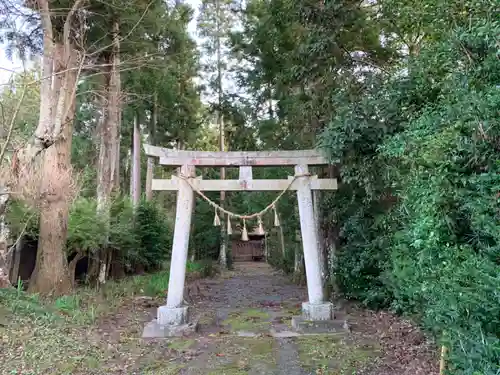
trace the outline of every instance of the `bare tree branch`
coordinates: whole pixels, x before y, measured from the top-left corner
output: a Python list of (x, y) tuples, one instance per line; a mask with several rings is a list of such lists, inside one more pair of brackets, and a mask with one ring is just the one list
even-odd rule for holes
[(0, 165), (1, 165), (7, 148), (10, 142), (15, 122), (26, 93), (26, 86), (24, 86), (21, 95), (11, 119), (7, 136), (6, 140), (3, 146), (2, 147), (0, 154)]

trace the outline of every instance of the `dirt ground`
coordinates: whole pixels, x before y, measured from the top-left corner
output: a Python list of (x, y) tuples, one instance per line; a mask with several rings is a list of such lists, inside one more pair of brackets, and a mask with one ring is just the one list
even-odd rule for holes
[(139, 338), (144, 324), (154, 317), (158, 301), (136, 298), (118, 314), (101, 321), (94, 333), (96, 340), (107, 342), (108, 349), (116, 354), (106, 361), (105, 366), (108, 372), (128, 374), (241, 375), (246, 374), (279, 375), (337, 374), (396, 375), (428, 375), (437, 373), (436, 348), (428, 342), (419, 330), (411, 324), (386, 312), (373, 312), (357, 308), (353, 305), (337, 302), (339, 312), (351, 324), (351, 331), (343, 334), (278, 338), (270, 336), (269, 331), (288, 331), (291, 317), (300, 313), (301, 302), (306, 300), (306, 290), (291, 283), (287, 277), (260, 262), (236, 264), (235, 270), (226, 272), (213, 279), (200, 280), (201, 293), (194, 297), (193, 317), (199, 321), (199, 332), (191, 337), (168, 339), (152, 339), (144, 340)]
[(339, 316), (348, 321), (352, 330), (336, 334), (293, 337), (277, 337), (271, 333), (290, 332), (291, 317), (300, 314), (301, 303), (307, 300), (306, 289), (292, 283), (288, 277), (274, 270), (266, 263), (237, 263), (234, 271), (223, 272), (215, 278), (198, 280), (201, 294), (193, 296), (192, 315), (199, 323), (199, 331), (190, 337), (159, 339), (141, 339), (144, 325), (155, 317), (157, 307), (164, 303), (164, 298), (147, 297), (144, 280), (154, 281), (157, 288), (169, 284), (167, 275), (153, 275), (112, 283), (99, 293), (82, 290), (77, 294), (59, 299), (54, 303), (41, 301), (37, 296), (11, 290), (0, 290), (0, 375), (140, 375), (319, 375), (422, 375), (437, 374), (437, 350), (415, 326), (387, 312), (372, 312), (341, 301), (334, 301)]

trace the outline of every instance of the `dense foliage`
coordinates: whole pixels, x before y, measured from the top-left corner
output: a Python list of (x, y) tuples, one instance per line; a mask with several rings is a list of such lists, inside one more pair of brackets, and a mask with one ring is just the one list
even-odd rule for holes
[[(90, 265), (97, 251), (108, 245), (115, 253), (114, 271), (115, 276), (146, 271), (152, 271), (159, 270), (170, 257), (173, 228), (173, 224), (163, 209), (156, 203), (143, 200), (137, 208), (133, 208), (128, 197), (118, 197), (112, 202), (110, 226), (108, 230), (105, 218), (98, 214), (95, 199), (81, 198), (75, 200), (71, 206), (68, 227), (68, 234), (66, 247), (68, 258), (72, 259), (78, 255), (79, 259), (87, 257)], [(14, 238), (18, 238), (22, 234), (36, 240), (38, 236), (38, 216), (36, 212), (19, 202), (15, 202), (10, 207), (7, 219)]]
[[(498, 121), (500, 104), (499, 22), (493, 18), (497, 4), (491, 1), (458, 2), (399, 1), (385, 0), (368, 5), (350, 1), (319, 2), (275, 0), (249, 2), (243, 19), (244, 31), (233, 34), (234, 54), (247, 63), (240, 73), (240, 84), (252, 94), (251, 103), (269, 116), (254, 122), (265, 148), (306, 148), (319, 134), (319, 146), (335, 163), (334, 174), (341, 183), (339, 192), (322, 196), (322, 226), (333, 240), (327, 249), (330, 267), (330, 279), (346, 297), (359, 300), (373, 307), (391, 307), (418, 320), (437, 338), (451, 346), (451, 374), (496, 374), (500, 368), (499, 315), (500, 264), (499, 195), (500, 125)], [(285, 259), (293, 259), (293, 246), (288, 237)], [(275, 263), (283, 264), (280, 252)]]
[(339, 193), (340, 199), (333, 206), (342, 225), (342, 249), (334, 271), (343, 290), (349, 296), (362, 299), (367, 303), (389, 305), (401, 312), (415, 316), (432, 332), (451, 346), (452, 366), (450, 374), (496, 374), (500, 368), (499, 307), (497, 292), (500, 288), (499, 174), (500, 146), (500, 123), (498, 119), (500, 104), (500, 70), (498, 42), (494, 38), (500, 31), (500, 22), (488, 19), (487, 9), (471, 9), (467, 24), (442, 33), (433, 40), (423, 45), (418, 55), (412, 57), (406, 66), (406, 73), (369, 76), (363, 84), (362, 97), (352, 101), (352, 92), (342, 91), (333, 95), (337, 110), (321, 138), (322, 147), (341, 165), (342, 180), (346, 184)]
[[(500, 137), (500, 27), (497, 0), (458, 1), (398, 0), (359, 1), (251, 0), (244, 3), (228, 0), (203, 0), (198, 21), (198, 33), (202, 38), (199, 52), (186, 29), (194, 14), (181, 0), (172, 5), (155, 1), (123, 45), (120, 177), (121, 198), (113, 200), (110, 218), (99, 218), (96, 201), (96, 134), (102, 109), (103, 78), (86, 71), (80, 83), (71, 162), (81, 181), (81, 192), (71, 206), (67, 246), (69, 258), (79, 253), (91, 256), (104, 246), (112, 250), (113, 262), (122, 265), (124, 273), (157, 270), (170, 255), (175, 197), (167, 192), (156, 193), (153, 202), (142, 201), (135, 209), (125, 196), (129, 191), (132, 124), (137, 120), (147, 142), (166, 147), (217, 151), (222, 137), (227, 150), (256, 150), (320, 148), (332, 160), (331, 168), (312, 171), (320, 175), (339, 179), (339, 191), (320, 195), (321, 234), (328, 270), (325, 282), (348, 297), (374, 308), (391, 308), (418, 321), (438, 340), (450, 346), (450, 374), (497, 375), (500, 368)], [(277, 204), (282, 227), (273, 229), (273, 215), (264, 217), (270, 263), (289, 272), (303, 273), (296, 200), (291, 192)], [(198, 197), (191, 232), (190, 258), (217, 258), (221, 241), (221, 229), (213, 226), (213, 208)], [(109, 43), (107, 30), (116, 18), (127, 20), (121, 30), (126, 34), (147, 5), (123, 0), (124, 8), (94, 24), (88, 40)], [(40, 94), (32, 85), (23, 98), (28, 106), (20, 110), (8, 153), (25, 140), (37, 121), (36, 107)], [(277, 193), (236, 193), (227, 194), (224, 206), (237, 213), (254, 213), (273, 201)], [(9, 206), (8, 217), (12, 232), (37, 234), (36, 212), (17, 201)], [(0, 94), (5, 117), (13, 113), (24, 83), (37, 77), (30, 71), (15, 78)], [(254, 178), (285, 178), (294, 172), (289, 168), (254, 169)], [(205, 107), (200, 100), (202, 90), (193, 81), (197, 75), (202, 77), (209, 103)], [(219, 171), (198, 169), (205, 179), (220, 179)], [(157, 168), (154, 176), (168, 178), (174, 171)], [(237, 170), (227, 169), (227, 178), (237, 178)], [(219, 203), (218, 193), (210, 191), (209, 198)], [(143, 186), (146, 166), (144, 157), (141, 166)], [(90, 2), (102, 12), (102, 3)]]

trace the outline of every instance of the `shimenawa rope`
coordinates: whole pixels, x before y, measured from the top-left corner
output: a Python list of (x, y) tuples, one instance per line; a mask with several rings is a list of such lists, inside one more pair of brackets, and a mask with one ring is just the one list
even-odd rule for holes
[(305, 174), (298, 175), (294, 175), (287, 187), (267, 206), (262, 210), (258, 212), (248, 215), (243, 215), (234, 213), (223, 208), (211, 200), (202, 192), (194, 186), (191, 182), (192, 179), (197, 178), (183, 175), (179, 175), (179, 177), (188, 183), (192, 189), (214, 208), (232, 217), (238, 218), (243, 220), (247, 220), (255, 218), (262, 217), (265, 213), (271, 209), (275, 209), (276, 204), (279, 200), (291, 187), (297, 178), (303, 177), (307, 177), (311, 176), (310, 172)]

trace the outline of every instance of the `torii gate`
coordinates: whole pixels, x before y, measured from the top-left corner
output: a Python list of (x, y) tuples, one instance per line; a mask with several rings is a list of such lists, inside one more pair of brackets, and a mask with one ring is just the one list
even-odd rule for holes
[[(150, 198), (152, 191), (178, 191), (176, 215), (167, 300), (166, 305), (158, 307), (156, 320), (146, 327), (143, 336), (147, 337), (170, 336), (180, 334), (190, 327), (189, 321), (188, 306), (183, 306), (183, 298), (194, 195), (193, 187), (200, 191), (282, 191), (287, 188), (297, 192), (308, 294), (308, 301), (302, 304), (303, 319), (315, 321), (327, 321), (333, 319), (333, 304), (324, 300), (322, 281), (317, 227), (313, 210), (312, 190), (337, 190), (337, 179), (320, 179), (316, 176), (309, 175), (309, 166), (329, 164), (317, 150), (240, 152), (177, 151), (145, 144), (144, 149), (148, 157), (148, 169), (146, 183), (146, 193)], [(252, 180), (252, 166), (295, 166), (295, 177), (289, 177), (288, 180), (278, 179)], [(195, 166), (204, 167), (239, 167), (240, 172), (238, 180), (203, 180), (195, 175)], [(153, 178), (153, 158), (159, 158), (159, 165), (180, 167), (182, 176), (191, 178), (190, 182), (173, 175), (170, 180)]]

